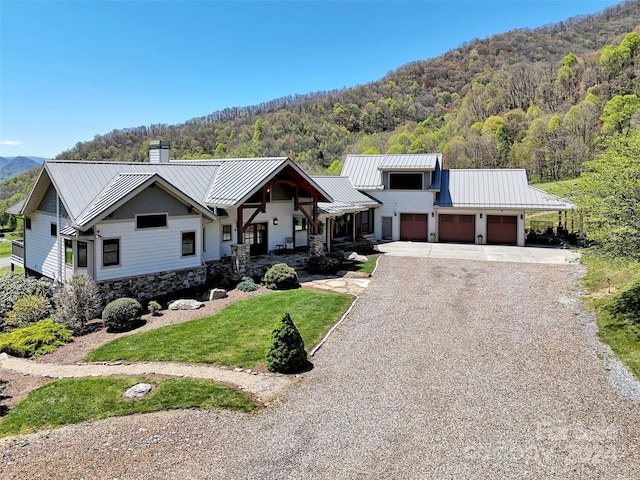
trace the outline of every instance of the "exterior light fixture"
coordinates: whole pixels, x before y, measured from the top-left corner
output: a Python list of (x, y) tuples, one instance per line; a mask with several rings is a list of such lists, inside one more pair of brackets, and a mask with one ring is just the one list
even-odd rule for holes
[(434, 218), (435, 214), (436, 213), (432, 211), (431, 213), (431, 217)]
[(479, 216), (480, 219), (484, 218), (483, 217), (483, 213), (480, 213)]
[(522, 221), (523, 217), (523, 214), (520, 214), (520, 218)]
[(278, 225), (279, 222), (277, 217), (274, 217), (273, 220), (273, 225)]

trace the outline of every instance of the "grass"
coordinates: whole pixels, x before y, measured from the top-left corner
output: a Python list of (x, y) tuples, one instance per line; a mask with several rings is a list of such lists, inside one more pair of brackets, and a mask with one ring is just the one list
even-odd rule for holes
[[(584, 279), (584, 284), (588, 292), (592, 294), (588, 301), (589, 306), (595, 310), (598, 328), (598, 334), (601, 340), (610, 346), (612, 350), (637, 378), (640, 379), (640, 337), (638, 333), (638, 327), (622, 319), (614, 317), (608, 308), (616, 298), (617, 294), (624, 291), (640, 278), (640, 263), (632, 261), (620, 259), (603, 258), (586, 249), (582, 256), (582, 262), (589, 269)], [(612, 294), (609, 294), (609, 286), (607, 279), (611, 280), (611, 288)]]
[(10, 257), (12, 249), (12, 245), (11, 242), (0, 242), (0, 258)]
[(263, 364), (265, 351), (274, 325), (288, 312), (303, 338), (307, 349), (319, 341), (330, 326), (336, 322), (352, 301), (351, 296), (301, 289), (265, 294), (231, 304), (213, 316), (119, 338), (93, 351), (86, 357), (86, 361), (112, 361), (117, 360), (140, 361), (175, 361), (220, 364), (248, 368)]
[(378, 254), (368, 256), (367, 262), (361, 263), (355, 263), (348, 266), (347, 270), (352, 271), (371, 274), (375, 267), (377, 259), (380, 255)]
[[(221, 409), (229, 409), (248, 412), (257, 408), (256, 402), (248, 396), (231, 388), (213, 382), (191, 379), (151, 379), (143, 377), (106, 377), (97, 378), (65, 379), (51, 382), (32, 391), (0, 420), (0, 436), (29, 433), (38, 430), (87, 421), (95, 421), (104, 418), (173, 409), (197, 408), (210, 410)], [(151, 383), (157, 387), (149, 396), (136, 400), (126, 400), (122, 398), (123, 391), (138, 383)]]
[[(0, 268), (0, 275), (11, 272), (11, 266), (8, 266)], [(14, 269), (14, 273), (22, 275), (24, 274), (24, 269), (23, 267), (15, 266)]]

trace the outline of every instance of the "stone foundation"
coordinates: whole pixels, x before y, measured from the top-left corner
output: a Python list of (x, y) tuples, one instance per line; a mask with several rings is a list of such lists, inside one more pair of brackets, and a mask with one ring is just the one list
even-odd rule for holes
[(324, 239), (323, 235), (308, 235), (308, 250), (309, 256), (314, 257), (318, 257), (324, 255), (324, 243), (323, 239)]
[(167, 295), (182, 290), (205, 285), (207, 278), (207, 267), (203, 266), (189, 269), (176, 270), (150, 274), (141, 276), (129, 277), (99, 282), (98, 285), (103, 294), (106, 301), (110, 301), (117, 298), (126, 297), (135, 298), (140, 301)]
[(239, 280), (245, 276), (250, 276), (249, 272), (250, 260), (250, 245), (246, 244), (236, 244), (231, 246), (232, 251), (231, 260), (231, 272), (230, 276), (232, 280)]

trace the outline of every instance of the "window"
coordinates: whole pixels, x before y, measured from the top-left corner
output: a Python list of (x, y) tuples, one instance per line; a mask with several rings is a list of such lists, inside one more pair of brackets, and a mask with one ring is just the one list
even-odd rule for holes
[(50, 235), (55, 237), (56, 235), (57, 237), (57, 225), (53, 223), (51, 223), (50, 226)]
[(103, 242), (103, 267), (119, 265), (120, 261), (119, 259), (120, 243), (120, 239), (104, 239)]
[(205, 252), (206, 252), (206, 228), (203, 227), (202, 232), (202, 251)]
[(230, 241), (232, 240), (232, 236), (231, 225), (223, 225), (222, 228), (222, 241)]
[(77, 267), (84, 268), (88, 267), (87, 266), (87, 243), (85, 242), (78, 242), (77, 247)]
[(25, 228), (30, 230), (31, 228), (31, 218), (25, 217), (24, 222)]
[(68, 265), (73, 265), (73, 245), (71, 240), (67, 239), (64, 240), (65, 254), (65, 264)]
[(195, 232), (182, 232), (182, 245), (181, 250), (182, 256), (191, 256), (195, 255), (195, 249), (196, 237)]
[(167, 214), (152, 214), (148, 215), (136, 215), (136, 229), (155, 228), (160, 228), (167, 227)]
[(294, 230), (296, 231), (300, 231), (307, 230), (307, 219), (304, 217), (294, 217)]
[(390, 180), (389, 189), (410, 190), (423, 190), (423, 177), (422, 173), (391, 173), (389, 177)]

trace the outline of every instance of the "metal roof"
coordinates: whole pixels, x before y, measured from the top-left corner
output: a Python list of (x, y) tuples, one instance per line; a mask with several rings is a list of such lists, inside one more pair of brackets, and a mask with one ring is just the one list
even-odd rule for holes
[(394, 154), (386, 155), (380, 154), (378, 155), (347, 155), (342, 170), (342, 176), (347, 176), (355, 188), (366, 190), (378, 190), (383, 189), (382, 171), (431, 171), (436, 170), (437, 166), (441, 163), (441, 154)]
[(380, 202), (360, 192), (353, 187), (350, 181), (347, 177), (339, 176), (312, 176), (313, 181), (317, 184), (331, 196), (334, 201), (330, 203), (326, 202), (319, 202), (318, 206), (321, 215), (341, 214), (362, 211), (378, 206)]
[(547, 193), (528, 185), (525, 169), (461, 169), (459, 170), (443, 170), (440, 191), (437, 206), (443, 207), (501, 208), (536, 210), (551, 210), (555, 211), (572, 209), (576, 206), (568, 200)]

